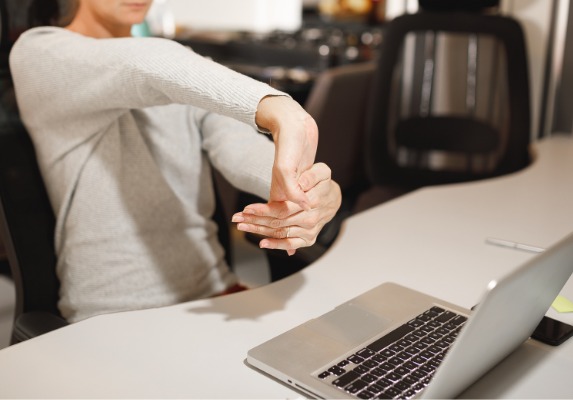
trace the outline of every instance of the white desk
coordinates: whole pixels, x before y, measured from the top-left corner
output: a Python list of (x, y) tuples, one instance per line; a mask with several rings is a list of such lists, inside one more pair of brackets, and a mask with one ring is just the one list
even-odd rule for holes
[[(490, 236), (546, 247), (551, 245), (573, 230), (573, 139), (555, 137), (537, 144), (538, 158), (532, 166), (518, 173), (493, 180), (424, 189), (372, 209), (349, 219), (335, 245), (325, 256), (302, 272), (268, 286), (221, 298), (198, 301), (160, 309), (115, 314), (93, 318), (0, 351), (0, 397), (24, 397), (169, 398), (292, 398), (301, 396), (289, 388), (262, 375), (243, 363), (248, 349), (384, 281), (394, 281), (470, 308), (478, 301), (485, 286), (491, 279), (507, 272), (535, 255), (485, 244), (484, 239)], [(569, 382), (573, 368), (573, 339), (556, 348), (530, 341), (463, 394), (467, 397), (573, 398), (573, 386)], [(562, 292), (573, 299), (573, 279)], [(550, 313), (572, 324), (573, 315)]]

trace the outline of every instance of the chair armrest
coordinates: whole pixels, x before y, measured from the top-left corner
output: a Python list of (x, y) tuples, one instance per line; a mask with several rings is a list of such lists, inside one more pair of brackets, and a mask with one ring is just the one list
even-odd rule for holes
[(70, 324), (68, 322), (59, 316), (45, 311), (34, 311), (19, 315), (15, 320), (12, 332), (12, 344), (18, 343), (41, 335), (68, 325)]

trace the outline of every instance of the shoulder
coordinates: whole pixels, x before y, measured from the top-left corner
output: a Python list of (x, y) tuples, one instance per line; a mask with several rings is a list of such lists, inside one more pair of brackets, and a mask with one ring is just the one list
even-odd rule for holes
[[(30, 62), (36, 59), (40, 61), (44, 60), (51, 53), (55, 55), (62, 52), (63, 48), (67, 46), (81, 38), (80, 36), (63, 28), (47, 26), (43, 27), (38, 27), (30, 29), (21, 34), (12, 47), (10, 54), (10, 60), (11, 64), (23, 61)], [(82, 46), (79, 43), (75, 46)]]
[(63, 28), (48, 26), (41, 27), (36, 27), (23, 32), (16, 41), (13, 48), (15, 50), (31, 46), (35, 46), (50, 40), (68, 38), (74, 35), (73, 33)]

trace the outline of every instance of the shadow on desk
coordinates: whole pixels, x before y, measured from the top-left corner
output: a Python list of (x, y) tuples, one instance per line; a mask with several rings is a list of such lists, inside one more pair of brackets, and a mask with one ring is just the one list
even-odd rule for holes
[[(494, 367), (492, 371), (488, 372), (468, 389), (459, 396), (461, 398), (474, 398), (483, 397), (484, 393), (489, 398), (497, 398), (512, 397), (511, 392), (512, 388), (517, 386), (519, 382), (534, 374), (536, 367), (543, 365), (546, 358), (550, 356), (548, 345), (540, 344), (534, 341), (530, 340), (523, 344), (507, 358)], [(550, 388), (544, 387), (537, 387), (538, 393), (531, 392), (531, 398), (555, 398), (562, 397), (562, 394), (552, 396)], [(561, 375), (561, 382), (567, 382), (570, 380), (570, 369), (556, 368), (554, 375)]]
[[(255, 320), (264, 315), (279, 311), (285, 309), (289, 300), (297, 290), (303, 286), (305, 278), (303, 274), (295, 273), (287, 278), (269, 285), (211, 299), (206, 306), (204, 301), (198, 304), (192, 303), (186, 311), (196, 314), (219, 314), (224, 315), (226, 321), (245, 319)], [(247, 295), (248, 292), (255, 291), (259, 291), (258, 296)]]

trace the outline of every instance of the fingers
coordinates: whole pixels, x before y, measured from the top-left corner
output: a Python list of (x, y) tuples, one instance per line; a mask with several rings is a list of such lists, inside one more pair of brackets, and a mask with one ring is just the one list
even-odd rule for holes
[(322, 163), (316, 163), (309, 169), (302, 173), (298, 180), (301, 190), (307, 192), (312, 189), (320, 183), (331, 179), (331, 170), (326, 164)]
[[(294, 184), (290, 182), (276, 187), (271, 186), (271, 192), (270, 201), (280, 201), (289, 200), (297, 204), (303, 209), (309, 211), (312, 207), (312, 202), (308, 192), (310, 191), (318, 185), (331, 179), (331, 170), (325, 163), (316, 163), (310, 168), (302, 173), (298, 179)], [(273, 180), (273, 182), (281, 182), (278, 178)], [(284, 192), (280, 188), (284, 188)]]
[(247, 205), (241, 214), (248, 214), (250, 218), (265, 217), (281, 219), (284, 219), (297, 213), (302, 210), (297, 204), (287, 201), (283, 201), (279, 202), (259, 203)]
[(319, 162), (300, 176), (301, 188), (307, 188), (306, 194), (308, 197), (310, 208), (304, 209), (294, 202), (288, 201), (272, 201), (268, 203), (260, 203), (248, 205), (243, 211), (235, 214), (232, 221), (238, 223), (237, 228), (241, 231), (253, 233), (264, 237), (259, 244), (261, 248), (286, 250), (290, 254), (297, 248), (310, 246), (314, 244), (321, 229), (334, 216), (340, 205), (340, 190), (337, 184), (331, 180), (331, 172), (329, 167)]
[(237, 229), (244, 232), (248, 232), (265, 237), (259, 243), (260, 248), (273, 249), (282, 249), (294, 254), (291, 250), (312, 245), (316, 240), (318, 234), (323, 225), (320, 211), (314, 210), (307, 212), (301, 209), (296, 204), (288, 202), (276, 202), (267, 204), (251, 204), (242, 212), (236, 213), (231, 220), (237, 223)]
[(299, 185), (294, 177), (291, 183), (287, 183), (278, 188), (275, 184), (271, 184), (271, 190), (270, 201), (284, 201), (288, 200), (298, 205), (302, 209), (306, 210), (310, 209), (310, 202), (308, 196), (305, 192)]
[(297, 180), (296, 169), (294, 169), (290, 175), (281, 174), (278, 168), (274, 168), (273, 171), (269, 201), (291, 201), (298, 205), (303, 209), (310, 209), (309, 200), (307, 195), (300, 185)]

